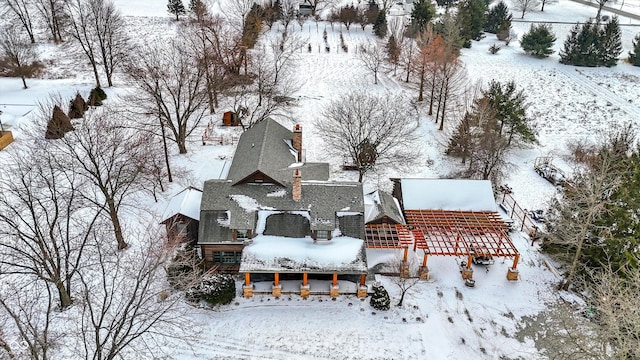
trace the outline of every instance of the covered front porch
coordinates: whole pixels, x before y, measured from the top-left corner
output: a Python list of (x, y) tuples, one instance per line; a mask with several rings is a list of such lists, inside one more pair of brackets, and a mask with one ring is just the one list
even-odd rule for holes
[(313, 273), (304, 272), (302, 273), (282, 273), (278, 272), (274, 273), (256, 273), (244, 272), (243, 297), (249, 298), (256, 294), (270, 294), (275, 297), (278, 298), (286, 294), (296, 294), (306, 299), (311, 295), (328, 295), (333, 298), (343, 295), (356, 295), (360, 298), (364, 298), (367, 296), (368, 288), (366, 284), (366, 274)]

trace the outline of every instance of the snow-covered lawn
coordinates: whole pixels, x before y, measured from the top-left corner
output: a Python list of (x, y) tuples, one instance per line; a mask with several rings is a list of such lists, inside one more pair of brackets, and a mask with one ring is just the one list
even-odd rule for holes
[[(389, 312), (377, 312), (354, 296), (343, 296), (334, 301), (325, 296), (312, 296), (306, 301), (295, 295), (285, 295), (279, 299), (261, 295), (248, 299), (238, 298), (230, 305), (213, 310), (192, 308), (193, 334), (189, 334), (189, 341), (171, 343), (158, 350), (158, 358), (195, 359), (210, 358), (303, 359), (428, 359), (509, 358), (535, 359), (542, 357), (531, 337), (520, 341), (515, 335), (526, 316), (534, 315), (557, 301), (557, 293), (553, 286), (557, 280), (545, 265), (544, 257), (525, 235), (516, 232), (512, 240), (520, 252), (520, 281), (506, 281), (506, 271), (511, 262), (499, 259), (489, 268), (474, 266), (476, 287), (465, 287), (458, 271), (459, 258), (429, 257), (431, 279), (420, 283), (408, 293), (402, 308), (393, 306)], [(548, 59), (537, 59), (524, 55), (516, 40), (493, 56), (487, 49), (498, 40), (489, 33), (486, 38), (461, 53), (471, 81), (515, 80), (519, 88), (526, 90), (530, 106), (527, 114), (533, 119), (539, 134), (539, 144), (513, 152), (510, 158), (513, 168), (506, 181), (514, 190), (514, 197), (526, 209), (544, 208), (557, 190), (533, 171), (534, 158), (551, 154), (561, 163), (568, 141), (586, 138), (594, 139), (617, 124), (631, 123), (640, 126), (640, 68), (621, 62), (615, 68), (578, 68), (559, 64), (557, 52)], [(350, 53), (343, 52), (338, 44), (340, 25), (307, 21), (301, 30), (297, 23), (291, 23), (311, 46), (311, 52), (301, 51), (297, 77), (301, 83), (297, 104), (291, 111), (290, 117), (304, 126), (303, 142), (308, 161), (329, 161), (332, 165), (332, 178), (336, 180), (357, 180), (357, 173), (338, 171), (343, 159), (330, 158), (314, 128), (329, 101), (355, 89), (375, 93), (402, 93), (414, 98), (416, 93), (403, 83), (400, 68), (396, 77), (391, 70), (381, 74), (378, 86), (354, 55), (358, 46), (373, 40), (370, 27), (364, 32), (357, 26), (342, 31)], [(19, 79), (0, 78), (0, 107), (3, 123), (15, 131), (16, 146), (28, 145), (21, 139), (19, 125), (30, 121), (36, 103), (55, 91), (70, 99), (77, 90), (87, 94), (92, 85), (90, 73), (73, 73), (69, 69), (52, 73), (69, 75), (66, 79), (29, 80), (30, 89), (22, 90)], [(204, 180), (221, 177), (235, 150), (232, 145), (201, 145), (201, 132), (195, 132), (189, 142), (188, 155), (172, 155), (171, 163), (192, 171), (188, 176), (180, 176), (157, 204), (149, 200), (156, 213), (162, 214), (170, 197), (188, 185), (201, 189)], [(412, 172), (400, 174), (390, 169), (380, 169), (365, 179), (365, 193), (378, 188), (391, 190), (390, 177), (446, 177), (459, 167), (458, 160), (444, 157), (442, 149), (447, 135), (439, 131), (423, 109), (421, 130), (424, 136), (423, 157)], [(166, 0), (115, 0), (126, 16), (131, 35), (138, 40), (174, 32), (176, 27), (166, 12)], [(545, 12), (527, 13), (525, 20), (556, 21), (581, 21), (595, 15), (596, 9), (565, 0), (546, 6)], [(128, 87), (118, 75), (115, 88), (106, 90), (112, 104)], [(623, 27), (624, 58), (630, 48), (632, 39), (640, 27)], [(554, 48), (559, 51), (571, 25), (553, 25), (558, 39)], [(394, 306), (401, 295), (387, 277), (378, 277), (392, 296)], [(627, 1), (623, 10), (640, 13), (640, 0)], [(327, 54), (323, 48), (322, 32), (326, 28), (331, 51)], [(528, 30), (529, 24), (514, 23), (514, 30), (520, 35)], [(291, 120), (279, 119), (288, 127), (294, 125)], [(621, 18), (622, 25), (632, 21)], [(55, 65), (68, 66), (62, 60)], [(6, 158), (0, 152), (0, 164)]]

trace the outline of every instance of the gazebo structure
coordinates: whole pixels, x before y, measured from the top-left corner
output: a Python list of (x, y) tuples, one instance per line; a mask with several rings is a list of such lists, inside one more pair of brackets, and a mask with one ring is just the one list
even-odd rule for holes
[(497, 208), (490, 182), (479, 180), (419, 179), (394, 179), (394, 194), (402, 206), (407, 225), (413, 237), (413, 250), (421, 249), (424, 253), (420, 276), (428, 276), (427, 260), (429, 255), (452, 256), (464, 256), (468, 258), (461, 269), (462, 279), (471, 279), (473, 275), (471, 265), (474, 256), (507, 257), (513, 258), (513, 264), (508, 270), (507, 276), (508, 280), (518, 280), (517, 266), (520, 255), (508, 236), (508, 227), (497, 211)]

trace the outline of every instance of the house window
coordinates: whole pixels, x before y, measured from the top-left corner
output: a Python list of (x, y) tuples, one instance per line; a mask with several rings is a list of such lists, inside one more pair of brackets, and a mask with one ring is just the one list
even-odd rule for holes
[(329, 240), (330, 238), (330, 232), (326, 230), (317, 230), (316, 233), (316, 239), (319, 240)]
[(240, 264), (241, 258), (241, 252), (231, 251), (216, 251), (212, 253), (214, 264), (235, 265)]
[(250, 238), (250, 230), (246, 229), (236, 229), (236, 240), (245, 240)]
[(187, 234), (187, 224), (186, 224), (182, 222), (176, 224), (176, 231), (178, 236), (186, 236)]

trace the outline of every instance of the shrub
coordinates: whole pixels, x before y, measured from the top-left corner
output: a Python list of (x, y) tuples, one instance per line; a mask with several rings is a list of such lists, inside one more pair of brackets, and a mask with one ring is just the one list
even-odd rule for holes
[(64, 137), (65, 133), (74, 130), (69, 118), (62, 110), (59, 106), (55, 105), (53, 111), (52, 116), (48, 123), (45, 135), (45, 139), (59, 139)]
[(637, 34), (633, 41), (633, 52), (629, 51), (629, 61), (632, 65), (636, 66), (640, 66), (640, 34)]
[(236, 293), (235, 282), (231, 276), (227, 274), (211, 274), (209, 275), (205, 275), (198, 284), (188, 289), (185, 294), (186, 300), (194, 302), (205, 301), (211, 305), (222, 304), (229, 304), (235, 297)]
[(492, 54), (496, 54), (501, 48), (502, 47), (495, 45), (497, 44), (493, 44), (493, 45), (489, 47), (489, 52)]
[(166, 270), (167, 274), (167, 279), (171, 286), (178, 290), (185, 290), (198, 278), (202, 275), (203, 261), (199, 257), (193, 248), (185, 248), (177, 251), (176, 254), (169, 265)]
[(522, 49), (528, 54), (540, 57), (547, 57), (553, 53), (552, 47), (556, 39), (555, 35), (551, 31), (550, 25), (545, 24), (539, 25), (532, 25), (527, 33), (523, 35), (521, 42)]
[(77, 92), (75, 99), (70, 102), (70, 106), (68, 114), (69, 118), (72, 119), (83, 118), (84, 114), (88, 109), (88, 105), (81, 95)]
[(97, 88), (92, 89), (89, 96), (88, 100), (88, 104), (91, 106), (101, 106), (103, 100), (107, 99), (107, 95), (106, 94), (100, 87), (95, 87)]
[(377, 283), (373, 285), (374, 294), (371, 297), (370, 304), (375, 310), (385, 311), (390, 309), (390, 298), (385, 288), (381, 284)]

